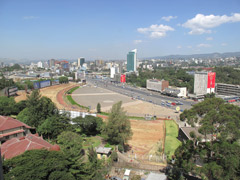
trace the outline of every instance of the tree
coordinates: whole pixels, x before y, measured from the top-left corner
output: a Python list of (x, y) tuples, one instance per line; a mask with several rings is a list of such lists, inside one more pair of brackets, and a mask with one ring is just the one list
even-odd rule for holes
[(103, 133), (105, 136), (105, 138), (109, 143), (114, 144), (119, 144), (123, 146), (124, 146), (131, 137), (132, 136), (131, 125), (129, 120), (127, 116), (126, 117), (126, 113), (121, 106), (122, 104), (122, 102), (120, 101), (112, 106), (111, 112), (109, 116), (108, 121), (105, 128), (104, 129)]
[(31, 126), (38, 128), (38, 126), (42, 124), (47, 118), (52, 116), (58, 114), (57, 108), (56, 107), (54, 103), (48, 98), (43, 96), (42, 98), (39, 91), (40, 90), (34, 90), (28, 98), (27, 97), (26, 103), (27, 107), (22, 111), (21, 111), (17, 117), (17, 119)]
[(101, 104), (99, 102), (97, 105), (97, 113), (101, 113)]
[(82, 158), (84, 153), (82, 147), (82, 140), (81, 136), (76, 133), (69, 131), (64, 131), (57, 137), (57, 141), (62, 151), (63, 152), (70, 163), (70, 168), (69, 170), (76, 179), (84, 179), (86, 173), (84, 168), (85, 166), (82, 161)]
[(61, 152), (54, 151), (40, 150), (30, 150), (32, 151), (27, 151), (23, 154), (15, 157), (9, 160), (4, 161), (3, 167), (4, 169), (4, 175), (5, 179), (12, 179), (21, 180), (26, 179), (24, 180), (30, 179), (47, 180), (45, 179), (54, 180), (58, 180), (56, 179), (65, 180), (72, 180), (76, 179), (70, 173), (68, 168), (70, 163), (69, 162)]
[(100, 117), (96, 117), (88, 115), (84, 117), (86, 118), (80, 117), (79, 117), (72, 119), (73, 124), (74, 123), (73, 127), (75, 128), (76, 132), (87, 135), (87, 136), (91, 135), (95, 135), (100, 134), (103, 126), (103, 122), (101, 118)]
[(68, 77), (64, 76), (63, 76), (59, 78), (59, 82), (60, 84), (64, 83), (68, 83), (69, 81), (68, 82)]
[[(222, 99), (211, 97), (212, 98), (207, 98), (202, 102), (195, 105), (190, 109), (183, 112), (180, 116), (180, 120), (185, 120), (194, 127), (197, 123), (200, 125), (199, 132), (205, 136), (207, 135), (211, 135), (211, 139), (210, 142), (201, 142), (195, 135), (191, 133), (193, 140), (190, 140), (182, 144), (175, 152), (176, 160), (173, 167), (179, 171), (172, 171), (185, 174), (195, 174), (202, 177), (202, 179), (206, 179), (213, 180), (218, 179), (222, 180), (227, 179), (238, 179), (240, 175), (240, 147), (239, 143), (240, 135), (240, 107), (225, 103)], [(197, 166), (197, 163), (200, 163), (200, 166)]]
[(86, 174), (85, 177), (86, 180), (104, 180), (104, 176), (107, 172), (104, 166), (103, 161), (104, 160), (100, 160), (97, 158), (97, 154), (96, 152), (93, 148), (92, 145), (88, 150), (88, 161), (85, 165)]
[(0, 115), (8, 116), (9, 115), (14, 115), (16, 114), (18, 110), (17, 111), (16, 103), (13, 97), (7, 98), (9, 97), (4, 96), (0, 96)]

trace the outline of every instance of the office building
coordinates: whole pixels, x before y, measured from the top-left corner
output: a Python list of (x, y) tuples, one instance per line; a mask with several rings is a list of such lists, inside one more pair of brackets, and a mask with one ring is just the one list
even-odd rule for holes
[(54, 66), (55, 66), (55, 59), (50, 59), (49, 61), (48, 59), (48, 63), (50, 68)]
[(78, 57), (78, 64), (77, 65), (78, 67), (82, 67), (85, 62), (85, 58), (84, 57), (80, 57), (79, 59)]
[(163, 94), (175, 97), (186, 97), (187, 95), (187, 88), (185, 87), (172, 87), (170, 86), (166, 88), (165, 89), (163, 92)]
[(220, 95), (224, 95), (228, 96), (232, 95), (233, 96), (239, 96), (240, 98), (240, 85), (225, 84), (223, 83), (217, 83), (216, 86), (216, 93)]
[(102, 60), (95, 60), (95, 65), (98, 67), (103, 65), (104, 63), (104, 61)]
[(148, 90), (151, 90), (159, 92), (163, 92), (165, 88), (167, 88), (169, 86), (169, 82), (164, 80), (152, 79), (148, 79), (146, 83), (146, 86)]
[(137, 49), (135, 49), (131, 51), (127, 54), (127, 71), (130, 72), (132, 71), (135, 72), (137, 71)]
[(195, 72), (194, 77), (194, 94), (197, 95), (204, 95), (208, 93), (214, 93), (215, 91), (215, 81), (216, 73), (214, 72)]

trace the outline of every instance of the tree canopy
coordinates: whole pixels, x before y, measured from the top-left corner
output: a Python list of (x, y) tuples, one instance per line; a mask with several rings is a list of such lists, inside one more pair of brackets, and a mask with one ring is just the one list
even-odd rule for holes
[(105, 128), (104, 129), (103, 134), (104, 134), (106, 139), (109, 143), (117, 145), (118, 144), (124, 146), (125, 142), (126, 144), (128, 140), (131, 139), (132, 134), (130, 121), (129, 120), (126, 114), (126, 113), (121, 106), (122, 104), (121, 100), (120, 102), (117, 103), (113, 105), (109, 116), (108, 121)]
[(240, 107), (230, 104), (225, 103), (223, 100), (214, 97), (212, 98), (207, 98), (202, 102), (195, 105), (190, 109), (183, 112), (180, 116), (181, 120), (185, 120), (193, 126), (200, 124), (199, 133), (205, 135), (211, 135), (211, 139), (210, 142), (201, 142), (200, 138), (193, 136), (193, 140), (185, 142), (175, 151), (176, 161), (174, 165), (175, 169), (175, 174), (189, 174), (189, 173), (197, 175), (205, 179), (213, 180), (218, 179), (222, 180), (239, 179), (240, 175), (240, 143)]
[(72, 120), (73, 124), (74, 123), (73, 127), (75, 128), (76, 132), (79, 132), (80, 134), (84, 134), (88, 136), (91, 135), (95, 135), (100, 134), (103, 126), (103, 122), (101, 118), (100, 117), (96, 117), (88, 115), (84, 117), (86, 118), (81, 117), (77, 117), (73, 119)]
[(45, 179), (54, 180), (58, 180), (56, 179), (65, 180), (71, 180), (75, 179), (69, 171), (69, 165), (70, 163), (61, 152), (54, 151), (40, 150), (30, 150), (32, 151), (27, 151), (23, 154), (15, 157), (9, 160), (4, 161), (3, 167), (4, 169), (4, 175), (5, 179), (28, 180), (34, 179), (39, 180), (47, 180)]
[(40, 125), (49, 117), (57, 114), (57, 109), (54, 103), (48, 98), (44, 96), (42, 98), (39, 92), (39, 90), (34, 90), (28, 98), (27, 97), (26, 103), (27, 107), (22, 111), (18, 114), (17, 119), (29, 125), (37, 128)]

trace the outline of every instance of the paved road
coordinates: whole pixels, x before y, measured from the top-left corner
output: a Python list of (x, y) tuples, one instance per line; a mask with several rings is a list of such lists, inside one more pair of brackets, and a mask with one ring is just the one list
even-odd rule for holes
[[(132, 97), (138, 99), (149, 102), (155, 104), (160, 105), (167, 107), (166, 104), (167, 101), (176, 102), (174, 101), (179, 101), (184, 104), (182, 105), (178, 105), (181, 109), (182, 110), (191, 108), (191, 103), (196, 103), (193, 101), (189, 100), (185, 100), (181, 98), (177, 98), (161, 95), (160, 93), (156, 92), (150, 91), (144, 88), (139, 88), (135, 87), (125, 84), (126, 85), (118, 84), (114, 84), (107, 80), (103, 80), (97, 79), (87, 78), (87, 82), (89, 82), (94, 85), (97, 86), (116, 92)], [(174, 109), (177, 107), (176, 106), (172, 106), (168, 108)]]

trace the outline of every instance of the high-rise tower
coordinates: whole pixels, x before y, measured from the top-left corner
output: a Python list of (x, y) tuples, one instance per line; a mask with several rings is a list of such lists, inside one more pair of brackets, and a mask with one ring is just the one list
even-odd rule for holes
[(131, 71), (136, 72), (137, 70), (137, 49), (135, 49), (131, 51), (127, 54), (127, 71), (129, 72)]

